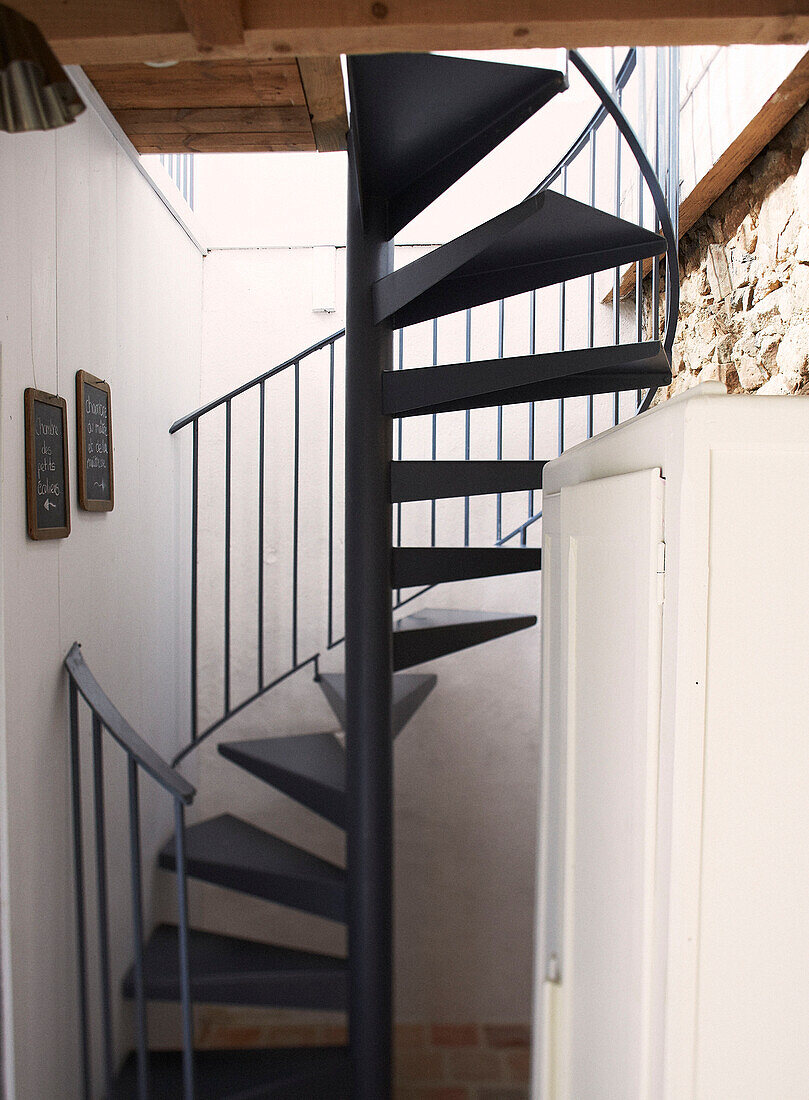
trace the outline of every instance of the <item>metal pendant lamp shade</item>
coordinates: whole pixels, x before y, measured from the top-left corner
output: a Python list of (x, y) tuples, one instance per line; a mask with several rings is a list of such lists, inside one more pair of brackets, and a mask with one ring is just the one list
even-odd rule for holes
[(36, 25), (5, 5), (0, 4), (0, 129), (11, 133), (52, 129), (71, 123), (86, 108), (65, 72)]

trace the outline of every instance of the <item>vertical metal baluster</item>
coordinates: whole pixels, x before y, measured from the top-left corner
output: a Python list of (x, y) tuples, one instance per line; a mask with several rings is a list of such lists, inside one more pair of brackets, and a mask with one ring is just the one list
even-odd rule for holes
[(93, 713), (92, 726), (94, 805), (95, 821), (95, 846), (98, 908), (99, 958), (105, 1078), (107, 1091), (111, 1091), (114, 1077), (110, 965), (108, 926), (109, 915), (108, 908), (103, 761), (102, 724), (97, 714)]
[(259, 386), (259, 400), (260, 404), (259, 431), (258, 524), (258, 569), (257, 582), (258, 586), (257, 597), (258, 608), (257, 623), (257, 691), (262, 691), (264, 684), (264, 522), (265, 500), (265, 383), (263, 379)]
[[(403, 503), (398, 501), (396, 511), (396, 544), (399, 548), (402, 544), (403, 518)], [(404, 417), (399, 417), (396, 422), (397, 436), (397, 460), (402, 462), (403, 452), (403, 431)], [(398, 334), (398, 370), (403, 369), (404, 351), (404, 329), (400, 328)], [(396, 601), (397, 607), (401, 601), (401, 589), (396, 589)]]
[(298, 657), (298, 586), (299, 558), (299, 479), (300, 457), (300, 361), (294, 363), (294, 452), (293, 515), (293, 564), (292, 587), (292, 668), (297, 667)]
[[(680, 183), (679, 144), (680, 122), (679, 114), (680, 104), (679, 77), (679, 48), (675, 46), (668, 49), (669, 65), (669, 99), (668, 116), (669, 130), (670, 188), (668, 204), (675, 236), (675, 240), (679, 241), (679, 201)], [(667, 306), (670, 300), (669, 289), (673, 280), (679, 280), (679, 269), (671, 270), (667, 256), (666, 263), (667, 280), (666, 293)], [(667, 328), (670, 320), (667, 316)]]
[[(532, 356), (536, 353), (536, 319), (537, 291), (533, 290), (530, 298), (529, 321), (529, 351)], [(535, 402), (529, 402), (528, 444), (528, 456), (530, 461), (534, 461), (535, 455)], [(534, 490), (530, 489), (528, 495), (528, 514), (526, 518), (530, 519), (533, 514), (534, 506)], [(527, 529), (523, 528), (521, 535), (521, 542), (523, 546), (527, 545)]]
[[(438, 319), (434, 318), (432, 324), (432, 365), (437, 367), (438, 355)], [(436, 517), (437, 507), (437, 503), (434, 498), (431, 503), (431, 546), (436, 547), (437, 523)], [(432, 413), (432, 426), (431, 457), (434, 462), (437, 457), (437, 413)]]
[(230, 654), (231, 632), (231, 554), (232, 490), (231, 480), (232, 476), (232, 405), (230, 399), (226, 403), (226, 449), (225, 492), (225, 567), (224, 590), (224, 716), (230, 712)]
[[(565, 329), (566, 317), (566, 283), (562, 281), (559, 285), (559, 296), (558, 347), (559, 351), (564, 351), (566, 343), (566, 333)], [(563, 397), (558, 400), (558, 423), (557, 427), (558, 443), (558, 453), (560, 454), (564, 451), (565, 441), (565, 402)], [(568, 171), (566, 165), (562, 172), (562, 192), (566, 197), (568, 189)]]
[[(639, 134), (643, 148), (647, 149), (647, 132), (646, 101), (647, 93), (646, 70), (646, 50), (641, 48), (640, 53), (639, 126)], [(638, 342), (644, 342), (643, 295), (643, 261), (636, 261), (635, 291), (636, 295), (636, 337)], [(638, 224), (644, 226), (644, 180), (639, 167), (637, 182), (638, 188)], [(638, 389), (636, 393), (637, 407), (642, 403), (642, 390)]]
[[(615, 213), (616, 217), (621, 217), (621, 193), (622, 175), (621, 171), (622, 139), (620, 131), (616, 125), (615, 130)], [(621, 341), (620, 334), (620, 299), (621, 277), (620, 267), (616, 267), (614, 275), (613, 298), (613, 341), (615, 345), (619, 345)], [(613, 424), (618, 425), (620, 418), (620, 395), (617, 390), (613, 396)], [(622, 89), (616, 89), (615, 68), (615, 52), (614, 47), (612, 52), (613, 88), (619, 107), (622, 106)]]
[(329, 373), (329, 441), (328, 464), (329, 469), (328, 504), (328, 598), (327, 621), (327, 647), (331, 649), (333, 640), (334, 559), (334, 411), (335, 349), (335, 344), (333, 340), (330, 344)]
[[(660, 179), (662, 164), (664, 160), (661, 100), (662, 86), (665, 82), (662, 50), (658, 47), (656, 54), (655, 107), (655, 175)], [(652, 321), (653, 340), (658, 340), (660, 336), (660, 265), (658, 257), (653, 257), (652, 262), (652, 287), (651, 300), (653, 312)], [(655, 232), (659, 232), (660, 226), (659, 219), (655, 213), (654, 225)]]
[(660, 340), (660, 263), (659, 258), (655, 257), (652, 261), (652, 284), (651, 295), (653, 307), (652, 328), (652, 336), (653, 340)]
[(193, 1012), (191, 994), (188, 923), (188, 906), (185, 849), (185, 829), (184, 806), (180, 798), (174, 797), (175, 815), (175, 847), (179, 938), (179, 964), (182, 1012), (183, 1044), (182, 1067), (184, 1100), (194, 1100), (194, 1083)]
[(140, 821), (137, 763), (132, 757), (128, 757), (128, 777), (131, 881), (134, 964), (134, 979), (136, 1010), (138, 1100), (149, 1100), (148, 1044), (143, 950), (144, 944), (142, 886)]
[(193, 422), (192, 462), (192, 517), (191, 550), (191, 676), (191, 738), (194, 743), (198, 735), (198, 577), (199, 488), (199, 422), (196, 418)]
[[(589, 202), (591, 207), (595, 207), (596, 193), (596, 131), (591, 131), (589, 141), (590, 158), (589, 163)], [(588, 278), (588, 331), (587, 335), (588, 347), (592, 348), (594, 344), (595, 312), (595, 274), (590, 274)], [(587, 437), (591, 438), (594, 433), (594, 395), (590, 394), (587, 398)]]
[[(465, 343), (465, 359), (466, 363), (471, 363), (471, 323), (472, 313), (471, 309), (467, 309), (466, 314)], [(471, 451), (471, 410), (467, 409), (465, 413), (465, 447), (464, 452), (466, 461), (470, 461)], [(464, 546), (468, 547), (470, 543), (470, 497), (466, 495), (464, 506)]]
[[(677, 45), (671, 48), (672, 82), (670, 116), (672, 131), (671, 149), (673, 177), (673, 191), (670, 210), (676, 239), (679, 240), (680, 206), (680, 49)], [(675, 277), (679, 279), (679, 274), (675, 272)]]
[(89, 1031), (86, 933), (84, 903), (84, 860), (82, 830), (78, 698), (77, 687), (71, 677), (69, 684), (69, 709), (72, 809), (72, 825), (74, 857), (74, 884), (76, 931), (78, 963), (78, 987), (82, 1082), (82, 1094), (85, 1100), (89, 1100), (92, 1087), (89, 1048)]
[[(499, 301), (498, 322), (498, 358), (502, 360), (504, 356), (504, 338), (505, 304), (503, 298)], [(499, 405), (497, 411), (497, 429), (496, 444), (497, 452), (496, 456), (498, 460), (502, 460), (503, 454), (503, 406)], [(500, 540), (502, 536), (502, 493), (498, 491), (496, 499), (496, 540)]]

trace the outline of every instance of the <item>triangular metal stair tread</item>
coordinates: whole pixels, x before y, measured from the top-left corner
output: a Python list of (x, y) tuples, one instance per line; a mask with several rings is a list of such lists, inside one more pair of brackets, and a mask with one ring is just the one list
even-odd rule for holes
[[(410, 674), (393, 676), (392, 721), (393, 736), (396, 736), (407, 724), (437, 684), (437, 676), (433, 674)], [(321, 689), (343, 728), (346, 720), (345, 699), (345, 673), (321, 673), (319, 680)]]
[(540, 489), (542, 484), (542, 472), (547, 460), (525, 461), (499, 460), (456, 460), (416, 461), (405, 460), (392, 462), (390, 466), (390, 498), (393, 503)]
[(317, 733), (312, 734), (220, 743), (219, 751), (221, 755), (340, 827), (345, 827), (345, 751), (333, 733)]
[(481, 548), (409, 547), (397, 547), (392, 550), (392, 588), (405, 588), (532, 571), (541, 569), (541, 550), (532, 548), (490, 547)]
[(671, 379), (670, 362), (658, 340), (579, 349), (465, 363), (458, 363), (385, 372), (382, 384), (384, 413), (398, 417), (538, 401), (666, 384)]
[[(290, 1049), (205, 1050), (196, 1052), (194, 1058), (195, 1080), (195, 1100), (304, 1100), (348, 1100), (350, 1093), (350, 1069), (348, 1053), (344, 1047), (311, 1047)], [(183, 1095), (182, 1062), (181, 1054), (175, 1050), (149, 1053), (150, 1100), (176, 1100)], [(133, 1053), (126, 1060), (108, 1096), (108, 1100), (135, 1100), (139, 1096), (136, 1059)]]
[(373, 288), (375, 321), (402, 327), (495, 300), (662, 254), (667, 246), (663, 236), (550, 190), (530, 197), (514, 207), (377, 281)]
[(567, 88), (566, 76), (559, 71), (428, 54), (393, 53), (349, 57), (348, 62), (352, 133), (358, 162), (359, 187), (364, 207), (380, 206), (385, 213), (388, 240), (557, 94)]
[[(337, 921), (345, 921), (346, 875), (343, 869), (230, 814), (224, 814), (189, 826), (186, 830), (186, 868), (189, 876)], [(159, 854), (159, 864), (163, 869), (176, 870), (174, 841), (172, 837)]]
[(394, 669), (403, 669), (453, 653), (534, 626), (537, 621), (536, 616), (501, 613), (429, 608), (404, 617), (394, 622), (393, 639)]
[[(346, 1008), (348, 979), (347, 960), (198, 930), (189, 929), (189, 965), (192, 999), (198, 1003), (242, 1004), (294, 1009), (341, 1010)], [(180, 1001), (179, 948), (179, 929), (174, 925), (162, 924), (153, 931), (144, 950), (145, 995), (148, 999), (162, 1001)], [(134, 997), (134, 967), (124, 977), (123, 994), (130, 999)]]

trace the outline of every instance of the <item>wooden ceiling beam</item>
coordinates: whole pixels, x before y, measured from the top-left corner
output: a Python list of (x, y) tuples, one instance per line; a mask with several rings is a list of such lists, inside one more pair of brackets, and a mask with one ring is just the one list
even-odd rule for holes
[(183, 16), (199, 50), (208, 53), (219, 47), (240, 46), (244, 41), (244, 28), (241, 7), (241, 0), (177, 0)]
[(339, 57), (298, 57), (298, 66), (317, 148), (321, 152), (346, 151), (348, 122), (341, 64)]
[[(659, 44), (802, 43), (809, 40), (809, 0), (671, 0), (665, 5), (644, 0), (580, 0), (574, 5), (567, 0), (341, 0), (242, 0), (243, 41), (213, 45), (205, 56), (262, 59), (270, 57), (327, 56), (363, 52), (591, 46), (619, 44)], [(199, 59), (199, 45), (186, 23), (177, 0), (17, 0), (16, 7), (37, 23), (64, 63), (86, 64)], [(195, 0), (184, 0), (184, 6), (196, 7)]]

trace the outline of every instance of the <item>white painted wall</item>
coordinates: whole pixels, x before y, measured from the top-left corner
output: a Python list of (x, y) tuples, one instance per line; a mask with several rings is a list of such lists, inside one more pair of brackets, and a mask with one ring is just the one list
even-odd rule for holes
[[(208, 154), (195, 156), (195, 209), (206, 228), (206, 238), (214, 249), (287, 246), (345, 245), (345, 154)], [(715, 47), (708, 45), (681, 48), (681, 200), (686, 197), (771, 97), (806, 52), (805, 45)], [(574, 71), (569, 90), (555, 99), (400, 233), (397, 244), (443, 243), (520, 200), (557, 161), (594, 111), (593, 95)], [(531, 50), (459, 55), (547, 67), (564, 66), (562, 51)], [(600, 146), (599, 204), (612, 211), (612, 168)], [(612, 57), (609, 49), (585, 50), (585, 56), (608, 85), (611, 78)], [(635, 128), (640, 131), (636, 78), (632, 79), (623, 104)], [(634, 173), (625, 169), (624, 200), (635, 216), (637, 182)], [(647, 113), (647, 148), (653, 150), (654, 115), (651, 101)], [(654, 70), (654, 50), (644, 52), (650, 94)], [(615, 47), (615, 64), (619, 66), (627, 50)], [(159, 158), (147, 157), (150, 168)]]
[(685, 199), (771, 97), (806, 53), (807, 45), (781, 45), (775, 46), (736, 45), (728, 47), (704, 46), (681, 49), (681, 121), (680, 154), (681, 200)]
[[(79, 1094), (77, 1008), (68, 767), (67, 690), (61, 662), (73, 640), (81, 641), (87, 662), (131, 723), (164, 755), (170, 755), (186, 736), (188, 470), (167, 430), (173, 418), (198, 403), (202, 257), (97, 116), (90, 109), (73, 125), (55, 134), (0, 136), (0, 417), (2, 421), (2, 584), (5, 700), (0, 716), (0, 852), (7, 1097), (19, 1100), (69, 1099)], [(62, 394), (68, 402), (73, 530), (68, 540), (34, 543), (26, 535), (22, 390), (29, 385)], [(76, 503), (74, 377), (82, 367), (109, 381), (112, 391), (116, 503), (112, 514), (80, 512)], [(123, 759), (109, 748), (108, 799), (117, 821), (109, 836), (115, 985), (130, 956)], [(144, 868), (151, 895), (155, 847), (169, 834), (171, 809), (144, 780)], [(119, 1043), (127, 1041), (128, 1008), (116, 1020)]]
[[(195, 156), (195, 209), (206, 228), (206, 239), (212, 248), (331, 245), (345, 245), (346, 154), (293, 153), (289, 154), (207, 154)], [(569, 90), (556, 98), (447, 191), (397, 236), (397, 244), (443, 243), (522, 200), (562, 156), (595, 109), (593, 95), (582, 79), (573, 71)], [(455, 54), (500, 62), (564, 70), (564, 50), (533, 50)], [(587, 50), (587, 57), (607, 83), (611, 78), (612, 50)], [(621, 64), (626, 49), (615, 47), (616, 64)]]

